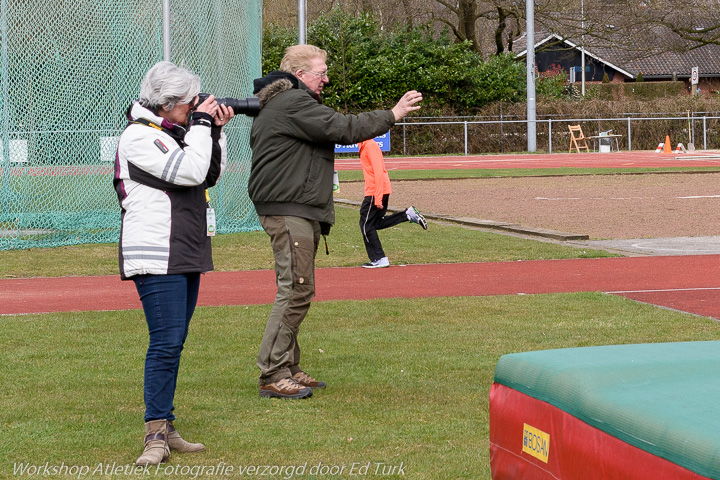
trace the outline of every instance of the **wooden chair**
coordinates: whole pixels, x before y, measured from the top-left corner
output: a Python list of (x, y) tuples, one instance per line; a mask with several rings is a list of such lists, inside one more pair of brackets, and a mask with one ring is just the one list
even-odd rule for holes
[(570, 142), (569, 154), (573, 151), (573, 147), (579, 154), (581, 149), (585, 149), (586, 152), (589, 152), (589, 147), (588, 147), (586, 138), (583, 133), (580, 125), (570, 125), (569, 128), (571, 137)]

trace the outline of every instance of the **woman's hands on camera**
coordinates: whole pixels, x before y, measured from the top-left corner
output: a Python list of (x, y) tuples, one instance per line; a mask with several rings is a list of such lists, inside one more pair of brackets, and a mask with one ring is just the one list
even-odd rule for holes
[(233, 109), (221, 104), (218, 104), (215, 100), (214, 95), (210, 95), (207, 99), (198, 105), (194, 111), (207, 113), (213, 117), (215, 126), (224, 126), (233, 118), (234, 114)]
[(234, 116), (234, 110), (226, 106), (227, 105), (218, 104), (218, 108), (214, 116), (214, 121), (215, 125), (219, 126), (223, 126), (227, 124)]

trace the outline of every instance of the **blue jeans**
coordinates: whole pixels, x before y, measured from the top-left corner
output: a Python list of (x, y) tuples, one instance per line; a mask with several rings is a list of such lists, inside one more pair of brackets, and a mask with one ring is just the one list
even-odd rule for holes
[(142, 303), (149, 331), (149, 346), (146, 355), (144, 377), (145, 422), (164, 419), (175, 420), (173, 403), (181, 354), (188, 332), (189, 324), (197, 302), (200, 280), (200, 273), (169, 275), (140, 275), (133, 278)]

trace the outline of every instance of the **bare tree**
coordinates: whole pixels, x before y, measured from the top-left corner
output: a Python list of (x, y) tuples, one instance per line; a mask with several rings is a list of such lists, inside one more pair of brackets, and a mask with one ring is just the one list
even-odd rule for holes
[(372, 0), (362, 0), (361, 8), (364, 13), (373, 13), (373, 7)]
[(666, 31), (678, 40), (677, 45), (683, 45), (679, 48), (695, 49), (707, 45), (720, 45), (720, 2), (716, 0), (679, 0), (671, 3), (664, 0), (643, 2), (631, 2), (630, 8), (635, 12), (635, 16), (641, 16), (647, 24)]
[(513, 42), (522, 32), (520, 21), (524, 16), (521, 7), (518, 3), (514, 2), (497, 2), (494, 6), (496, 10), (496, 19), (494, 33), (495, 53), (500, 54), (506, 51), (512, 51)]
[[(536, 31), (551, 32), (572, 40), (577, 44), (584, 41), (595, 46), (622, 49), (637, 56), (646, 55), (663, 49), (681, 51), (709, 44), (720, 44), (720, 0), (535, 0)], [(513, 43), (525, 30), (525, 0), (402, 0), (398, 1), (376, 0), (307, 0), (308, 22), (338, 6), (351, 13), (372, 12), (377, 18), (381, 28), (390, 29), (399, 24), (410, 26), (421, 24), (433, 25), (437, 30), (447, 28), (456, 41), (469, 41), (473, 49), (484, 55), (511, 51)], [(297, 0), (273, 0), (264, 2), (264, 21), (292, 27), (297, 25)], [(581, 1), (585, 7), (581, 16)]]
[[(575, 37), (585, 36), (591, 43), (609, 48), (621, 49), (635, 56), (651, 55), (666, 51), (683, 52), (710, 44), (720, 45), (720, 1), (712, 0), (583, 0), (585, 6), (584, 19), (556, 7), (552, 10), (559, 13), (545, 19), (548, 25)], [(572, 2), (578, 4), (579, 0)]]
[(480, 6), (478, 0), (434, 0), (439, 4), (446, 8), (455, 18), (449, 18), (445, 15), (440, 15), (433, 18), (433, 20), (444, 24), (451, 29), (456, 38), (460, 41), (469, 41), (473, 49), (480, 52), (481, 48), (476, 25), (479, 18), (486, 16), (490, 13), (490, 9), (485, 9)]
[(295, 27), (298, 25), (297, 10), (298, 5), (297, 0), (272, 0), (272, 1), (263, 1), (263, 8), (262, 12), (263, 16), (263, 22), (265, 25), (272, 24), (284, 27)]

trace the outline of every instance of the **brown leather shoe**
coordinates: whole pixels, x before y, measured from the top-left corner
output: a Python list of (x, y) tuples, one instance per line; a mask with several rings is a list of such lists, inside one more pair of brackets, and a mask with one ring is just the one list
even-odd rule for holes
[(261, 397), (292, 399), (302, 399), (311, 397), (313, 393), (311, 388), (301, 385), (291, 378), (285, 378), (269, 384), (260, 385), (259, 389), (259, 393)]
[(301, 371), (292, 376), (292, 378), (294, 381), (303, 386), (313, 388), (311, 389), (320, 388), (325, 388), (327, 384), (323, 381), (320, 381), (312, 377), (305, 372)]

